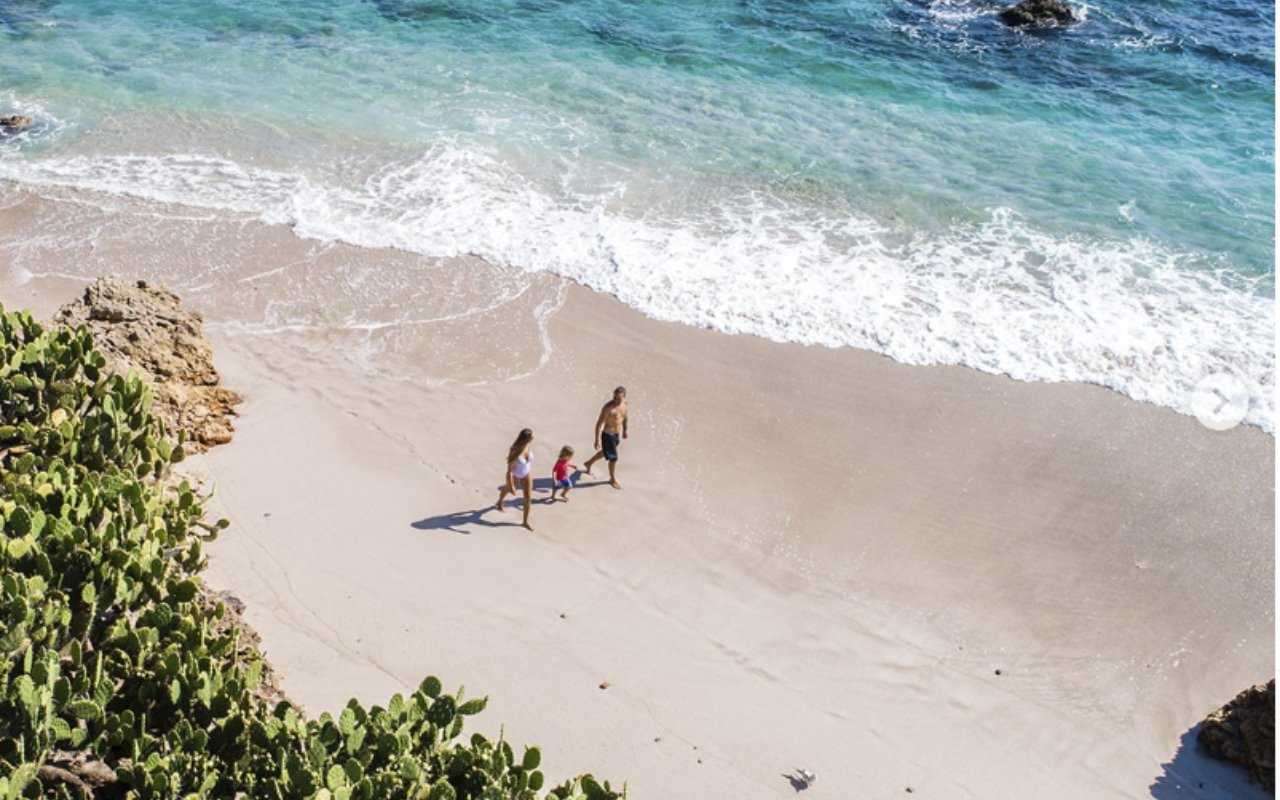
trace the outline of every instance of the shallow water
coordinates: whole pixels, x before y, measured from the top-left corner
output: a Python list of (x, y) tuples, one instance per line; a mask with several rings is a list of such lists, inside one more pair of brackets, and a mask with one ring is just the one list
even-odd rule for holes
[[(59, 186), (126, 194), (289, 223), (300, 236), (438, 255), (475, 254), (499, 263), (570, 277), (659, 318), (790, 341), (871, 348), (910, 363), (960, 363), (1022, 379), (1090, 381), (1185, 411), (1190, 388), (1209, 371), (1233, 371), (1257, 390), (1249, 420), (1272, 431), (1274, 372), (1274, 5), (1248, 0), (1206, 6), (1182, 0), (1127, 6), (1075, 6), (1086, 22), (1066, 30), (1023, 32), (1002, 28), (992, 2), (636, 2), (552, 0), (164, 3), (0, 2), (0, 112), (29, 112), (41, 121), (34, 131), (0, 141), (0, 175), (26, 187)], [(413, 292), (407, 285), (386, 287), (387, 298)]]

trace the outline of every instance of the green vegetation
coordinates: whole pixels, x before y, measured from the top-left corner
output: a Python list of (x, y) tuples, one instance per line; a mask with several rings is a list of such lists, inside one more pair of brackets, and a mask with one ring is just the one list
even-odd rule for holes
[(166, 481), (169, 465), (183, 458), (182, 435), (173, 443), (150, 412), (151, 389), (135, 376), (109, 375), (86, 330), (44, 329), (26, 313), (0, 310), (0, 580), (0, 654), (0, 800), (29, 797), (164, 798), (428, 798), (575, 798), (609, 800), (623, 796), (587, 775), (541, 794), (540, 750), (529, 746), (518, 757), (509, 743), (475, 734), (461, 742), (464, 718), (482, 711), (487, 701), (443, 693), (440, 681), (428, 676), (415, 693), (366, 710), (353, 699), (339, 716), (308, 720), (286, 701), (273, 704), (263, 698), (264, 663), (258, 650), (245, 643), (223, 604), (203, 593), (198, 576), (204, 562), (200, 547), (228, 523), (205, 523), (202, 500), (188, 484)]

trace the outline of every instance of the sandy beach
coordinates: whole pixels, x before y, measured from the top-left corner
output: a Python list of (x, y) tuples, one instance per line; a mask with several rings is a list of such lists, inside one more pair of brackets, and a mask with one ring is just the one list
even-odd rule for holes
[[(214, 493), (210, 512), (233, 523), (209, 549), (208, 583), (241, 596), (288, 693), (314, 714), (341, 707), (351, 695), (376, 704), (432, 675), (491, 701), (477, 727), (541, 746), (552, 781), (585, 771), (628, 785), (631, 798), (916, 797), (949, 798), (1243, 798), (1265, 796), (1237, 771), (1194, 753), (1193, 726), (1241, 690), (1274, 675), (1274, 438), (1250, 426), (1214, 433), (1192, 418), (1090, 385), (1023, 383), (958, 367), (908, 367), (868, 352), (787, 345), (651, 320), (609, 298), (545, 273), (299, 240), (286, 228), (201, 212), (21, 195), (0, 213), (0, 300), (46, 317), (100, 274), (165, 283), (204, 315), (225, 384), (245, 396), (233, 443), (187, 463)], [(564, 443), (586, 460), (596, 413), (617, 383), (628, 387), (632, 418), (619, 469), (622, 491), (587, 476), (564, 503), (548, 504), (550, 465)], [(534, 533), (519, 528), (519, 510), (493, 511), (507, 446), (522, 426), (535, 430)], [(413, 295), (383, 293), (385, 276), (412, 273)], [(787, 777), (803, 766), (819, 776), (803, 792)]]

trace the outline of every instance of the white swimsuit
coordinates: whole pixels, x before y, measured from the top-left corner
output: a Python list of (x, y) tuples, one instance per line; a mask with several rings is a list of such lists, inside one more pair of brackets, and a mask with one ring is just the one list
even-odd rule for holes
[(534, 455), (531, 453), (527, 456), (518, 457), (511, 466), (511, 474), (517, 479), (522, 479), (528, 475), (531, 469), (531, 463)]

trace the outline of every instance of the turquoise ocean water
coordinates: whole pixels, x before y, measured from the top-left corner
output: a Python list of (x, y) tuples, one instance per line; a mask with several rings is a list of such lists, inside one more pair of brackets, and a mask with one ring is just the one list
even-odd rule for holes
[(522, 269), (551, 271), (609, 293), (650, 316), (786, 341), (869, 348), (909, 363), (956, 363), (1029, 380), (1081, 380), (1185, 411), (1190, 388), (1208, 372), (1231, 371), (1256, 389), (1250, 421), (1273, 431), (1274, 353), (1274, 4), (1260, 0), (1170, 0), (1073, 6), (1085, 22), (1068, 30), (1023, 32), (1003, 28), (986, 0), (708, 0), (697, 2), (590, 0), (359, 0), (263, 2), (0, 0), (0, 113), (29, 113), (40, 121), (32, 131), (0, 141), (0, 177), (25, 188), (68, 187), (245, 213), (292, 226), (299, 236), (443, 255), (470, 253)]

